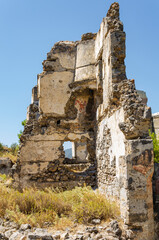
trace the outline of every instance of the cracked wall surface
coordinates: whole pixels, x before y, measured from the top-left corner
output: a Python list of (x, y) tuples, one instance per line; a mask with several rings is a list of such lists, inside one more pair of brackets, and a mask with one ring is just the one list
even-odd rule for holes
[[(66, 189), (84, 185), (84, 184), (96, 187), (108, 197), (117, 201), (120, 206), (121, 216), (124, 220), (126, 226), (134, 231), (137, 240), (154, 240), (154, 232), (152, 191), (153, 159), (153, 148), (148, 131), (151, 125), (151, 109), (146, 105), (147, 100), (143, 92), (136, 90), (134, 80), (127, 79), (125, 69), (125, 34), (122, 23), (119, 18), (119, 3), (113, 3), (103, 21), (97, 34), (89, 33), (83, 35), (80, 41), (73, 42), (63, 41), (56, 43), (47, 55), (47, 59), (43, 63), (43, 72), (39, 74), (37, 84), (32, 91), (32, 102), (27, 111), (27, 123), (22, 133), (19, 158), (13, 174), (16, 186), (22, 188), (32, 186), (42, 188), (48, 186)], [(74, 147), (74, 153), (72, 158), (66, 158), (63, 143), (68, 141), (72, 142)]]

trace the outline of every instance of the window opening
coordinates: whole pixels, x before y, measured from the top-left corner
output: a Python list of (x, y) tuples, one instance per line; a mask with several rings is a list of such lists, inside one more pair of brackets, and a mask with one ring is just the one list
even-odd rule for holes
[(58, 120), (57, 121), (57, 125), (60, 125), (60, 122), (62, 121)]
[(70, 159), (75, 158), (75, 143), (70, 141), (67, 141), (63, 143), (63, 146), (65, 154), (65, 158), (66, 158)]

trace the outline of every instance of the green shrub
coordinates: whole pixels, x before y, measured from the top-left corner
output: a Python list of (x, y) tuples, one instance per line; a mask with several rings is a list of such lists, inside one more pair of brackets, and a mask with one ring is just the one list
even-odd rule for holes
[[(19, 141), (20, 144), (20, 138), (23, 132), (21, 129), (20, 132), (17, 134)], [(21, 124), (23, 127), (26, 125), (27, 120), (26, 119), (22, 121)]]
[(3, 145), (4, 144), (0, 143), (0, 151), (3, 151)]
[(156, 134), (155, 133), (151, 133), (150, 131), (150, 135), (152, 139), (153, 143), (154, 157), (154, 162), (159, 163), (159, 141), (156, 137)]
[(19, 149), (19, 145), (17, 143), (13, 143), (10, 148), (11, 148), (11, 151), (13, 155), (16, 155)]
[(27, 121), (26, 119), (21, 122), (22, 126), (25, 126)]

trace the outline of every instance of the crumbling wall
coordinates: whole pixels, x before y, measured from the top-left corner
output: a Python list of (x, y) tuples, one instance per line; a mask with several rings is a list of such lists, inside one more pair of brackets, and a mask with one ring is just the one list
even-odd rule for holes
[[(79, 42), (57, 42), (47, 55), (47, 59), (43, 63), (43, 72), (38, 75), (38, 84), (32, 89), (32, 102), (27, 111), (27, 122), (21, 140), (19, 159), (17, 165), (17, 169), (14, 173), (14, 177), (20, 188), (30, 186), (45, 187), (47, 186), (56, 187), (64, 189), (85, 184), (90, 185), (93, 187), (96, 185), (96, 168), (95, 145), (95, 90), (96, 84), (94, 83), (95, 79), (91, 79), (92, 72), (89, 73), (89, 63), (92, 67), (92, 57), (94, 53), (92, 45), (95, 36), (93, 33), (91, 38), (86, 36)], [(69, 160), (65, 155), (63, 144), (68, 141), (74, 144), (74, 156)], [(86, 72), (88, 76), (83, 75), (80, 80), (78, 71), (83, 71), (82, 68), (88, 68)], [(83, 50), (90, 59), (82, 58)], [(91, 48), (84, 49), (87, 44)]]
[(11, 169), (13, 164), (11, 160), (8, 158), (0, 157), (0, 174), (11, 175)]
[(115, 2), (108, 12), (102, 23), (96, 39), (96, 61), (102, 61), (101, 73), (97, 75), (101, 77), (102, 93), (101, 102), (97, 109), (97, 133), (96, 146), (97, 168), (97, 184), (99, 189), (112, 199), (112, 196), (120, 205), (121, 215), (124, 220), (126, 225), (136, 231), (136, 239), (154, 239), (153, 209), (152, 192), (153, 158), (153, 145), (148, 132), (151, 122), (151, 109), (147, 107), (145, 99), (141, 98), (141, 93), (137, 92), (135, 88), (134, 80), (128, 80), (126, 77), (124, 61), (125, 55), (125, 35), (122, 24), (119, 19), (119, 5)]
[[(157, 162), (154, 163), (154, 167), (153, 184), (153, 194), (154, 210), (155, 220), (156, 222), (155, 229), (158, 235), (159, 238), (159, 223), (158, 225), (159, 221), (159, 163)], [(156, 113), (152, 115), (152, 129), (151, 129), (156, 135), (157, 139), (159, 139), (159, 113)]]
[(156, 113), (152, 115), (152, 126), (153, 124), (152, 129), (155, 133), (158, 139), (159, 139), (159, 113)]
[[(154, 240), (154, 234), (152, 191), (153, 159), (153, 146), (148, 132), (151, 121), (151, 110), (146, 104), (147, 100), (141, 91), (136, 90), (134, 81), (126, 78), (124, 59), (125, 59), (125, 33), (119, 17), (119, 3), (113, 3), (103, 21), (97, 34), (88, 33), (83, 35), (81, 41), (75, 42), (57, 42), (47, 55), (47, 59), (43, 63), (43, 72), (38, 75), (38, 84), (33, 90), (32, 102), (28, 109), (27, 118), (27, 123), (21, 138), (20, 154), (14, 174), (15, 181), (19, 187), (33, 186), (42, 187), (50, 186), (64, 189), (85, 184), (96, 187), (108, 197), (115, 200), (119, 203), (122, 217), (126, 226), (134, 231), (137, 240)], [(63, 145), (67, 140), (74, 144), (74, 153), (71, 159), (65, 156)]]

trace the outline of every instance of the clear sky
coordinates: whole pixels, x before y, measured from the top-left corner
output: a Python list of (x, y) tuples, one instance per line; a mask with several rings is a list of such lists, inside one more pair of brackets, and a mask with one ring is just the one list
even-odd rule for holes
[[(61, 40), (80, 40), (82, 34), (89, 32), (97, 32), (103, 17), (105, 16), (109, 7), (114, 1), (110, 0), (15, 0), (0, 0), (0, 95), (0, 142), (9, 146), (14, 142), (18, 142), (17, 134), (22, 128), (20, 122), (26, 118), (26, 110), (31, 100), (31, 88), (36, 85), (37, 79), (37, 74), (42, 72), (42, 62), (46, 57), (47, 52), (49, 52), (54, 43)], [(119, 0), (120, 6), (120, 16), (123, 23), (126, 34), (126, 50), (127, 54), (126, 61), (126, 65), (127, 77), (136, 81), (136, 88), (142, 90), (146, 91), (149, 100), (148, 105), (152, 107), (152, 113), (159, 112), (159, 18), (159, 0)]]

